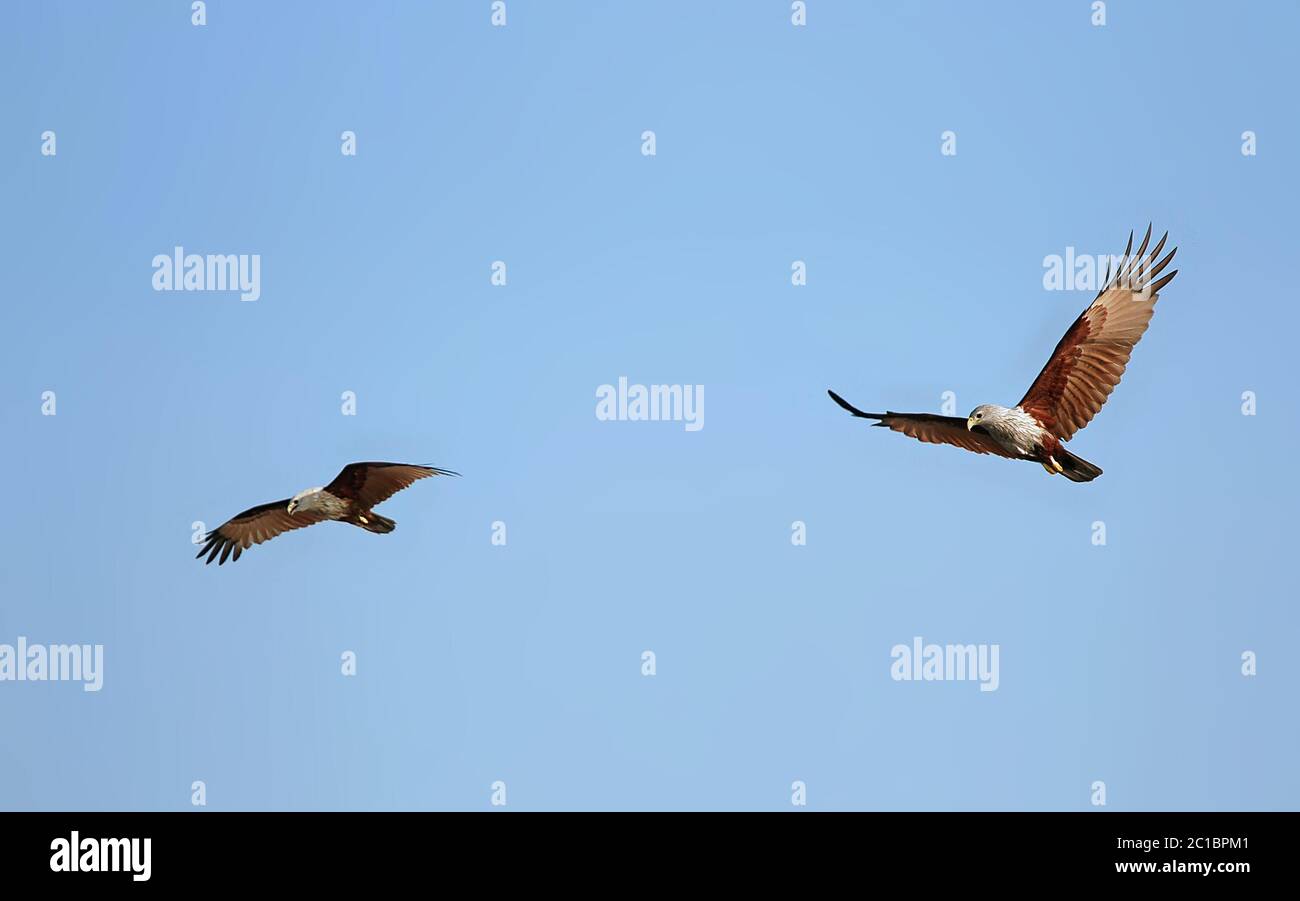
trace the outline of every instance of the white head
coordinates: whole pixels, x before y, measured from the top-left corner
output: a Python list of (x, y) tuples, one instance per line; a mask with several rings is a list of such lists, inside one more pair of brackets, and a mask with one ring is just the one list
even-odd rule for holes
[(1005, 408), (995, 404), (983, 404), (975, 408), (968, 417), (967, 424), (968, 431), (982, 425), (987, 431), (994, 431), (1006, 423), (1007, 415), (1010, 411)]
[(323, 491), (323, 487), (314, 487), (303, 491), (294, 496), (288, 503), (287, 512), (292, 515), (296, 510), (311, 511), (319, 508), (319, 494)]

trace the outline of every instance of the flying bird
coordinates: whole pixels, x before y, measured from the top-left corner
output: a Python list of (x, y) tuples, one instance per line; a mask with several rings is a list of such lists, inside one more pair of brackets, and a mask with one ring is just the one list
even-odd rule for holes
[(878, 420), (871, 425), (888, 428), (924, 442), (950, 444), (969, 451), (1040, 463), (1050, 475), (1062, 474), (1073, 482), (1088, 482), (1101, 475), (1102, 470), (1065, 449), (1061, 444), (1087, 425), (1098, 412), (1121, 379), (1133, 349), (1148, 326), (1158, 294), (1178, 273), (1174, 270), (1156, 280), (1174, 256), (1176, 248), (1160, 259), (1168, 234), (1147, 254), (1151, 231), (1150, 225), (1136, 253), (1131, 255), (1133, 234), (1112, 280), (1108, 266), (1102, 290), (1067, 331), (1023, 398), (1012, 409), (994, 404), (980, 404), (965, 418), (919, 413), (865, 413), (830, 390), (829, 395), (839, 405), (856, 417)]
[(456, 476), (455, 472), (427, 466), (382, 462), (349, 463), (328, 486), (307, 489), (287, 499), (260, 505), (241, 512), (205, 536), (205, 543), (195, 559), (208, 555), (205, 563), (210, 564), (220, 553), (219, 565), (223, 565), (233, 550), (233, 560), (238, 560), (242, 552), (254, 544), (260, 544), (284, 532), (326, 521), (345, 522), (379, 534), (391, 533), (397, 526), (394, 520), (373, 513), (372, 508), (419, 479), (437, 475)]

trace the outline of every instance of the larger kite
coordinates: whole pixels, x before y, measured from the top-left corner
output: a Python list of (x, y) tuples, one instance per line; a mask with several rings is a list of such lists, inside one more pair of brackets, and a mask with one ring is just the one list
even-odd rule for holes
[(345, 522), (375, 533), (386, 534), (396, 529), (395, 521), (374, 513), (371, 508), (418, 480), (435, 475), (454, 476), (458, 473), (427, 466), (381, 462), (360, 462), (347, 465), (329, 485), (307, 489), (290, 498), (254, 507), (240, 513), (205, 536), (205, 544), (196, 557), (207, 555), (207, 565), (220, 553), (219, 565), (223, 565), (233, 550), (233, 560), (238, 560), (243, 550), (271, 539), (284, 532), (326, 521)]
[(1072, 454), (1061, 445), (1094, 418), (1121, 379), (1133, 349), (1148, 326), (1159, 291), (1177, 275), (1177, 269), (1156, 280), (1174, 256), (1176, 248), (1156, 262), (1166, 242), (1167, 232), (1148, 255), (1150, 225), (1138, 251), (1131, 256), (1133, 234), (1112, 280), (1108, 267), (1102, 290), (1068, 330), (1021, 401), (1012, 409), (993, 404), (978, 405), (966, 419), (922, 413), (864, 413), (830, 390), (830, 397), (853, 416), (877, 420), (872, 425), (889, 428), (924, 442), (949, 444), (974, 452), (1040, 463), (1051, 476), (1059, 473), (1076, 482), (1090, 482), (1103, 472), (1100, 468)]

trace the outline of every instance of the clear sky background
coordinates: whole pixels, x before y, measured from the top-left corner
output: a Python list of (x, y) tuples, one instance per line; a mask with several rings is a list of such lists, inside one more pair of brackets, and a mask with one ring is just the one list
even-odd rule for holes
[[(1104, 780), (1108, 809), (1295, 809), (1300, 803), (1295, 535), (1296, 149), (1296, 5), (1110, 1), (1105, 27), (1091, 26), (1089, 3), (809, 2), (807, 27), (792, 27), (789, 2), (508, 2), (508, 25), (491, 27), (489, 2), (213, 3), (195, 28), (186, 2), (7, 4), (0, 35), (0, 237), (4, 257), (0, 642), (103, 643), (105, 687), (0, 682), (0, 808), (190, 809), (192, 782), (206, 782), (208, 809), (489, 809), (493, 781), (506, 782), (508, 809), (791, 808), (791, 783), (805, 781), (809, 809), (1090, 809), (1091, 784)], [(1092, 292), (1043, 290), (1044, 256), (1114, 252), (1149, 222), (1170, 231), (1179, 270), (1111, 403), (1069, 446), (1106, 473), (1082, 486), (1025, 465), (916, 443), (849, 418), (824, 396), (829, 386), (865, 409), (937, 411), (947, 390), (963, 416), (979, 402), (1015, 403)], [(220, 568), (195, 562), (191, 528), (328, 481), (350, 460), (427, 462), (465, 475), (418, 483), (380, 508), (400, 525), (386, 537), (331, 523), (283, 536)], [(261, 254), (262, 297), (153, 291), (151, 260), (180, 244), (190, 252)], [(892, 681), (890, 647), (913, 640), (1000, 645), (1000, 687)], [(618, 380), (705, 385), (704, 424), (597, 421), (595, 390)], [(491, 261), (507, 262), (508, 286), (490, 285)], [(792, 261), (807, 261), (807, 286), (791, 286)], [(57, 132), (57, 156), (40, 155), (44, 130)], [(357, 133), (357, 156), (340, 154), (342, 131)], [(357, 416), (341, 415), (342, 392), (357, 392)], [(342, 652), (357, 653), (357, 676), (340, 674)], [(656, 131), (657, 155), (642, 156), (642, 131)], [(57, 416), (41, 415), (43, 391), (57, 393)], [(1244, 651), (1258, 655), (1258, 676), (1241, 675)], [(791, 544), (793, 521), (807, 523), (807, 546)], [(657, 675), (640, 674), (644, 650), (657, 654)], [(1244, 391), (1256, 392), (1258, 415), (1241, 415)], [(956, 132), (957, 156), (940, 154), (945, 130)]]

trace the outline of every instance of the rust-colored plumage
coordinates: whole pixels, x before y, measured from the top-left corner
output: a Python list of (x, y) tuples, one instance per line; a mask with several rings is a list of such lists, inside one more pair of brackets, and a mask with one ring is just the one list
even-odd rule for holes
[(379, 504), (416, 481), (434, 475), (458, 475), (452, 472), (431, 467), (404, 464), (382, 463), (354, 463), (346, 466), (324, 490), (335, 496), (355, 501), (367, 509)]
[(872, 425), (886, 427), (926, 443), (948, 444), (981, 454), (993, 454), (1015, 459), (1019, 457), (1000, 445), (987, 433), (968, 430), (965, 419), (933, 414), (894, 413), (874, 414), (863, 412), (832, 391), (827, 390), (830, 397), (838, 404), (856, 417), (880, 420)]
[(229, 558), (238, 560), (243, 551), (286, 532), (326, 521), (341, 521), (381, 534), (394, 531), (395, 521), (373, 513), (372, 508), (417, 480), (436, 475), (458, 475), (452, 471), (426, 466), (381, 462), (362, 462), (347, 465), (328, 486), (303, 492), (295, 497), (257, 506), (241, 512), (206, 535), (198, 557), (206, 557), (209, 564), (216, 558), (221, 566)]
[(1177, 269), (1155, 281), (1173, 258), (1176, 248), (1154, 263), (1166, 243), (1167, 232), (1150, 253), (1144, 257), (1151, 234), (1150, 226), (1136, 254), (1130, 257), (1132, 235), (1114, 279), (1107, 279), (1107, 284), (1061, 339), (1048, 361), (1019, 404), (1061, 441), (1067, 441), (1096, 415), (1120, 381), (1134, 348), (1150, 323), (1159, 291), (1173, 279)]
[(286, 513), (290, 498), (279, 501), (260, 505), (241, 512), (205, 536), (205, 544), (196, 557), (208, 556), (207, 564), (220, 553), (219, 565), (223, 565), (233, 550), (233, 559), (238, 560), (243, 550), (254, 544), (260, 544), (282, 533), (324, 521), (328, 518), (325, 514)]
[(987, 404), (976, 408), (967, 419), (923, 413), (865, 413), (830, 390), (831, 399), (855, 416), (875, 420), (873, 425), (885, 427), (928, 443), (945, 443), (973, 452), (1039, 462), (1051, 474), (1062, 474), (1072, 481), (1090, 481), (1101, 474), (1101, 469), (1066, 450), (1061, 444), (1091, 422), (1120, 381), (1133, 351), (1150, 322), (1160, 290), (1172, 280), (1178, 270), (1161, 275), (1177, 251), (1173, 250), (1160, 259), (1168, 233), (1147, 253), (1152, 231), (1149, 227), (1136, 253), (1132, 253), (1132, 233), (1113, 279), (1108, 270), (1102, 290), (1066, 332), (1021, 401), (1013, 409)]

